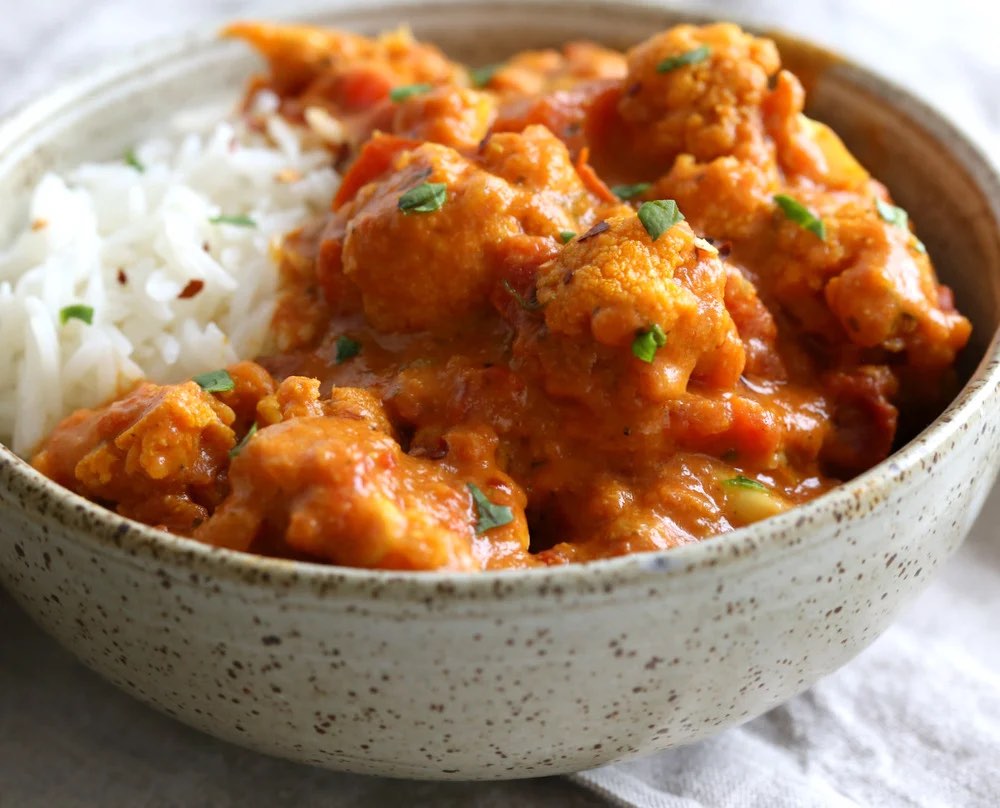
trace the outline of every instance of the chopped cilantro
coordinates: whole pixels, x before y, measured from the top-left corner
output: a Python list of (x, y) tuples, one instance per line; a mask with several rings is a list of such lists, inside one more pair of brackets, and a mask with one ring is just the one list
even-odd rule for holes
[(230, 460), (238, 456), (258, 431), (258, 426), (255, 422), (243, 437), (229, 452)]
[(474, 503), (477, 516), (475, 531), (479, 535), (493, 528), (505, 525), (513, 521), (514, 517), (511, 507), (493, 504), (480, 489), (474, 483), (466, 483)]
[(678, 55), (671, 56), (664, 59), (657, 65), (656, 69), (658, 73), (666, 73), (682, 67), (695, 64), (704, 61), (711, 55), (711, 49), (706, 44)]
[(654, 324), (649, 329), (639, 332), (632, 343), (632, 354), (643, 362), (652, 363), (658, 349), (666, 345), (667, 335), (658, 324)]
[(658, 200), (643, 203), (638, 210), (637, 215), (652, 240), (656, 241), (660, 236), (684, 218), (674, 200)]
[(813, 214), (807, 207), (793, 197), (783, 194), (774, 196), (775, 203), (780, 207), (786, 218), (813, 234), (822, 241), (826, 239), (826, 230), (824, 222)]
[(493, 64), (469, 69), (470, 78), (474, 87), (478, 88), (482, 88), (489, 84), (495, 74), (503, 65), (498, 64)]
[(527, 299), (518, 292), (508, 280), (504, 279), (502, 283), (503, 288), (511, 295), (521, 308), (527, 311), (537, 311), (544, 306), (535, 298)]
[(389, 94), (390, 100), (396, 103), (406, 100), (411, 97), (429, 92), (432, 88), (432, 85), (428, 83), (417, 83), (413, 84), (399, 86), (392, 89)]
[(642, 195), (651, 187), (651, 183), (647, 182), (639, 182), (641, 183), (616, 185), (609, 190), (621, 199), (626, 200)]
[(220, 224), (248, 228), (256, 228), (257, 224), (254, 219), (247, 215), (218, 215), (210, 218), (209, 221), (212, 224)]
[(447, 187), (445, 183), (428, 183), (424, 182), (401, 195), (398, 201), (398, 209), (405, 214), (414, 213), (424, 213), (437, 211), (442, 207), (446, 199)]
[(361, 347), (360, 343), (346, 336), (342, 335), (337, 338), (336, 343), (336, 353), (335, 360), (337, 364), (341, 364), (346, 361), (356, 356), (360, 353)]
[(61, 325), (65, 325), (69, 320), (74, 319), (82, 321), (88, 325), (92, 324), (94, 312), (93, 307), (81, 304), (72, 304), (61, 309), (59, 315), (59, 320)]
[(218, 369), (194, 376), (191, 380), (196, 383), (206, 392), (212, 393), (232, 391), (235, 387), (235, 383), (232, 377), (226, 369)]
[(130, 148), (123, 157), (123, 161), (128, 165), (140, 173), (144, 173), (145, 167), (143, 163), (138, 158), (134, 150)]
[(903, 209), (876, 198), (876, 208), (879, 215), (885, 222), (901, 228), (906, 228), (908, 221), (908, 213)]
[(724, 481), (725, 485), (735, 488), (740, 488), (757, 491), (768, 491), (767, 486), (755, 480), (743, 475), (739, 475), (735, 477)]

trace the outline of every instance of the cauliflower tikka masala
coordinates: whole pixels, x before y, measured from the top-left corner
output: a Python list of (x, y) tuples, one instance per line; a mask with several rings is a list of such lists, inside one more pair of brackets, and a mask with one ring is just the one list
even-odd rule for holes
[(32, 462), (53, 480), (130, 518), (219, 547), (368, 568), (474, 570), (550, 565), (674, 547), (738, 528), (805, 502), (887, 457), (900, 425), (911, 433), (955, 392), (954, 359), (971, 333), (903, 212), (826, 126), (803, 116), (803, 85), (782, 67), (776, 45), (727, 24), (672, 27), (623, 54), (586, 42), (517, 54), (502, 64), (468, 69), (401, 31), (371, 39), (339, 31), (250, 23), (228, 29), (264, 54), (270, 70), (247, 91), (276, 93), (282, 115), (323, 138), (344, 178), (328, 213), (287, 236), (279, 250), (281, 283), (270, 354), (178, 384), (144, 383), (104, 407), (74, 412), (43, 444)]

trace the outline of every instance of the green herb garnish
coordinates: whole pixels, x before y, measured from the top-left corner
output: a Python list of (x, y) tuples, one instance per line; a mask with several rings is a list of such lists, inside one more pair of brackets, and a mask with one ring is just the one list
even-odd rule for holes
[(466, 483), (472, 496), (477, 514), (476, 533), (480, 535), (488, 530), (505, 525), (513, 521), (514, 517), (511, 507), (493, 504), (480, 489), (474, 483)]
[(393, 88), (389, 94), (389, 98), (396, 103), (403, 101), (411, 97), (429, 92), (434, 87), (428, 83), (415, 83), (417, 84), (404, 85)]
[(658, 324), (654, 324), (649, 329), (639, 332), (632, 343), (632, 352), (635, 357), (646, 363), (652, 363), (658, 349), (666, 345), (667, 335)]
[(876, 199), (876, 208), (879, 215), (885, 222), (901, 228), (907, 228), (908, 220), (908, 215), (906, 211), (900, 207), (889, 204), (879, 199)]
[(412, 213), (424, 213), (437, 211), (442, 207), (446, 199), (447, 187), (445, 183), (429, 183), (425, 182), (411, 189), (400, 196), (398, 202), (398, 209), (405, 214)]
[(543, 308), (543, 304), (539, 302), (536, 298), (532, 299), (526, 299), (517, 291), (509, 281), (505, 279), (502, 283), (503, 288), (511, 295), (521, 308), (527, 311), (536, 311)]
[(144, 173), (145, 167), (143, 163), (138, 158), (134, 150), (130, 148), (123, 157), (125, 164), (131, 167), (140, 173)]
[(69, 320), (74, 319), (82, 321), (88, 325), (92, 324), (94, 312), (93, 307), (82, 304), (72, 304), (61, 309), (59, 315), (59, 320), (61, 325), (65, 325)]
[(628, 200), (643, 194), (651, 187), (651, 183), (647, 182), (639, 182), (641, 183), (616, 185), (610, 189), (615, 195), (624, 200)]
[(757, 481), (743, 475), (739, 475), (735, 477), (724, 481), (725, 485), (735, 488), (741, 488), (750, 490), (768, 492), (768, 487)]
[(566, 244), (574, 238), (577, 234), (573, 231), (559, 231), (559, 238), (562, 244)]
[(239, 455), (253, 437), (258, 432), (258, 426), (255, 421), (244, 436), (233, 448), (229, 450), (229, 458), (232, 459)]
[(474, 87), (478, 88), (482, 88), (489, 84), (495, 74), (502, 66), (501, 64), (493, 64), (469, 69), (469, 74)]
[(357, 341), (342, 335), (337, 338), (336, 343), (336, 353), (335, 360), (338, 365), (358, 355), (361, 349), (361, 344)]
[(913, 235), (913, 246), (918, 252), (922, 254), (926, 254), (927, 252), (926, 246), (924, 244), (920, 239)]
[(664, 233), (684, 218), (674, 200), (658, 200), (643, 203), (638, 210), (637, 215), (649, 235), (654, 242)]
[(210, 218), (209, 221), (212, 224), (220, 224), (248, 228), (256, 228), (257, 224), (255, 220), (247, 215), (218, 215)]
[(657, 65), (656, 70), (659, 73), (665, 73), (670, 72), (678, 68), (698, 63), (705, 60), (711, 55), (711, 48), (705, 44), (694, 49), (678, 55), (668, 57), (664, 59)]
[(780, 207), (786, 218), (815, 235), (821, 240), (826, 240), (826, 230), (824, 222), (813, 214), (807, 207), (791, 196), (780, 194), (773, 197), (776, 204)]
[(194, 376), (192, 380), (197, 384), (206, 392), (212, 393), (232, 391), (235, 387), (235, 383), (232, 377), (228, 371), (224, 369), (218, 369)]

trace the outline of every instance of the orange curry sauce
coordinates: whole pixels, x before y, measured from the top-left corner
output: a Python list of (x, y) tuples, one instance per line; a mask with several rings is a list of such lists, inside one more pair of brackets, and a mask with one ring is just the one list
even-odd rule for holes
[(682, 26), (658, 34), (623, 55), (586, 42), (516, 55), (501, 65), (471, 70), (400, 31), (377, 38), (309, 28), (240, 23), (227, 32), (252, 43), (270, 62), (270, 74), (253, 82), (281, 97), (281, 114), (320, 133), (345, 177), (329, 212), (286, 238), (280, 252), (282, 286), (273, 325), (274, 353), (228, 369), (227, 384), (142, 385), (103, 408), (76, 412), (58, 427), (33, 462), (55, 481), (132, 518), (217, 546), (358, 567), (471, 570), (558, 564), (688, 544), (783, 511), (874, 465), (891, 451), (899, 418), (919, 424), (954, 391), (953, 361), (971, 332), (901, 211), (827, 127), (804, 117), (802, 84), (781, 66), (776, 46), (730, 25)]

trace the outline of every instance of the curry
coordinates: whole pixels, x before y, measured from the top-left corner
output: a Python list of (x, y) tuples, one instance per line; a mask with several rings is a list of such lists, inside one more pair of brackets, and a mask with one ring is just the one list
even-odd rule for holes
[(887, 457), (898, 435), (924, 423), (955, 391), (954, 361), (971, 333), (902, 210), (826, 126), (803, 116), (803, 86), (781, 64), (776, 45), (727, 24), (672, 27), (623, 54), (589, 43), (521, 53), (498, 65), (468, 69), (402, 31), (375, 38), (307, 27), (237, 24), (227, 34), (247, 40), (268, 59), (269, 73), (250, 84), (248, 98), (265, 89), (280, 97), (282, 116), (320, 132), (344, 178), (327, 212), (286, 237), (277, 252), (281, 281), (269, 354), (176, 385), (145, 382), (106, 406), (74, 413), (43, 443), (32, 462), (53, 480), (132, 519), (223, 548), (365, 568), (479, 570), (559, 564), (675, 547), (733, 530), (803, 503)]

